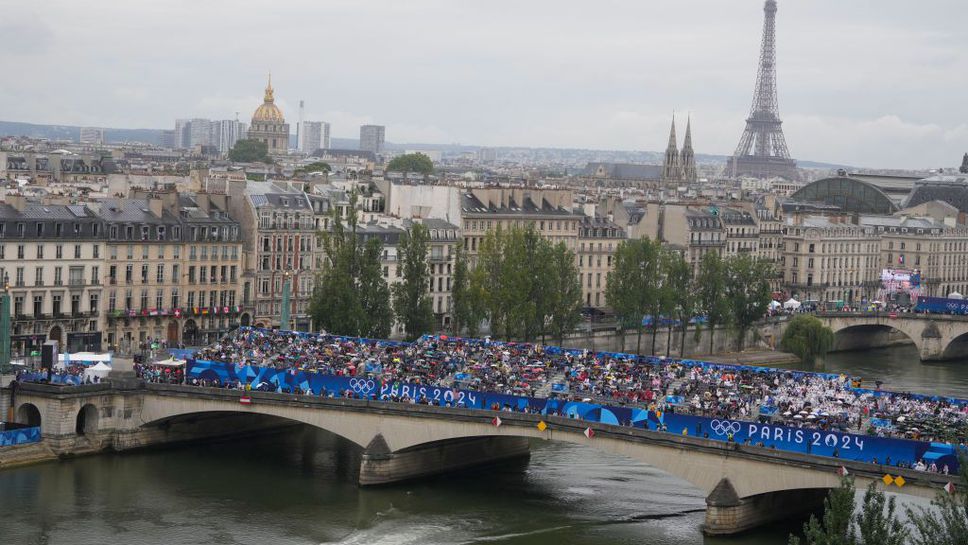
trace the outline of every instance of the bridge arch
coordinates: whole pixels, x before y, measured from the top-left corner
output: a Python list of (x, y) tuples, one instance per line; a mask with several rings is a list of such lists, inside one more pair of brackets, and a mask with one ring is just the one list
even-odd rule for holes
[(654, 441), (635, 441), (620, 437), (596, 436), (590, 439), (583, 434), (585, 423), (570, 431), (552, 430), (542, 431), (533, 425), (521, 426), (495, 426), (479, 417), (480, 411), (459, 411), (477, 416), (473, 421), (459, 415), (454, 418), (450, 414), (406, 416), (396, 411), (382, 411), (381, 407), (346, 409), (329, 406), (294, 406), (286, 402), (299, 402), (299, 395), (280, 403), (264, 402), (260, 399), (248, 406), (239, 404), (237, 399), (190, 397), (147, 396), (142, 412), (142, 427), (162, 426), (173, 418), (205, 413), (244, 413), (274, 416), (293, 422), (303, 423), (336, 435), (366, 450), (379, 435), (386, 446), (384, 452), (394, 454), (448, 441), (490, 437), (527, 438), (567, 442), (595, 448), (646, 464), (689, 483), (709, 495), (725, 477), (732, 481), (738, 498), (748, 498), (774, 492), (809, 489), (826, 489), (838, 486), (836, 471), (790, 471), (790, 465), (775, 462), (765, 463), (728, 455), (717, 442), (717, 450), (697, 450), (694, 446), (681, 444), (677, 433), (662, 434), (662, 439)]
[(968, 332), (965, 332), (951, 339), (944, 348), (943, 354), (941, 359), (945, 360), (958, 359), (963, 359), (968, 358)]
[(86, 435), (96, 433), (98, 429), (98, 409), (91, 403), (87, 403), (81, 407), (76, 416), (75, 421), (75, 433), (78, 435)]
[(38, 407), (32, 403), (23, 403), (18, 408), (16, 412), (16, 422), (33, 427), (42, 427), (42, 420), (41, 413)]
[(828, 325), (834, 333), (833, 351), (846, 351), (885, 347), (909, 342), (914, 345), (920, 353), (924, 340), (923, 331), (915, 331), (907, 321), (901, 322), (887, 322), (886, 320), (873, 318), (868, 321), (861, 321), (842, 318), (826, 319)]

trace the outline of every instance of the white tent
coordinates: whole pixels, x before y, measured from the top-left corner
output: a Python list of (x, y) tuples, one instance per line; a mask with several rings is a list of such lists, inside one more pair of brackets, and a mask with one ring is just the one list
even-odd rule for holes
[(951, 299), (963, 300), (964, 296), (958, 292), (956, 291), (948, 294), (948, 298)]
[(784, 303), (783, 304), (783, 309), (794, 310), (798, 309), (801, 305), (801, 303), (795, 299), (791, 298)]
[(771, 300), (769, 304), (769, 308), (771, 309), (775, 309), (782, 306), (782, 304), (775, 300)]
[(84, 370), (84, 379), (86, 383), (89, 378), (92, 382), (96, 376), (102, 379), (107, 377), (108, 373), (111, 371), (111, 367), (101, 361), (93, 366), (89, 367)]
[(170, 367), (181, 367), (185, 365), (186, 361), (184, 360), (177, 360), (173, 358), (168, 358), (170, 359), (154, 362), (150, 365), (154, 365)]

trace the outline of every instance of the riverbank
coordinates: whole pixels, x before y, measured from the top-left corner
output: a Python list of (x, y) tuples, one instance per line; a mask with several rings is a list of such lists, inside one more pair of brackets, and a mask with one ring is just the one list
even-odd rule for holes
[(709, 355), (690, 355), (687, 359), (699, 360), (717, 363), (760, 366), (775, 367), (782, 368), (793, 365), (798, 365), (802, 362), (798, 357), (793, 354), (779, 351), (763, 350), (751, 350), (740, 352), (728, 352)]

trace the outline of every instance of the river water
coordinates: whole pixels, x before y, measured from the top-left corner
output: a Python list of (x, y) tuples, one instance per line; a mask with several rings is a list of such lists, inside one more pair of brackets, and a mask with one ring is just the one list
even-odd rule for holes
[[(482, 543), (544, 545), (599, 544), (673, 545), (782, 545), (799, 524), (787, 522), (729, 539), (704, 538), (700, 532), (704, 505), (703, 495), (688, 484), (641, 464), (579, 446), (535, 441), (530, 462), (498, 466), (430, 480), (379, 489), (359, 489), (352, 482), (352, 468), (358, 456), (343, 441), (321, 431), (295, 426), (282, 432), (258, 437), (132, 453), (85, 458), (0, 472), (0, 543), (49, 545), (234, 544), (328, 544), (405, 545)], [(885, 387), (968, 397), (968, 361), (923, 366), (911, 346), (884, 350), (830, 355), (823, 371), (848, 372), (885, 381)]]

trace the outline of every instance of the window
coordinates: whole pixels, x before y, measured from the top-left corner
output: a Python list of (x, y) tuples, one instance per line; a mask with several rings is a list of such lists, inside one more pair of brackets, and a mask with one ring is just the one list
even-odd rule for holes
[[(116, 293), (113, 289), (109, 294), (109, 312), (114, 312), (116, 309)], [(92, 294), (92, 301), (94, 301), (93, 297), (96, 297)]]
[(144, 283), (148, 283), (149, 269), (149, 265), (145, 264), (143, 264), (141, 270), (141, 281), (144, 285)]
[(44, 257), (44, 247), (42, 244), (38, 244), (36, 248), (36, 258), (39, 259), (43, 259)]
[(187, 301), (187, 305), (190, 309), (191, 308), (195, 306), (195, 292), (193, 291), (189, 291), (188, 294)]
[(76, 315), (80, 314), (81, 310), (81, 298), (80, 294), (71, 294), (71, 315), (77, 316)]
[(62, 267), (59, 266), (54, 268), (54, 286), (58, 286), (62, 285)]
[(148, 289), (142, 289), (140, 295), (140, 309), (144, 309), (148, 308)]
[(179, 269), (179, 264), (173, 264), (172, 267), (172, 282), (177, 283), (181, 282), (180, 281)]
[(133, 280), (133, 265), (130, 264), (126, 265), (125, 281), (127, 284), (131, 284)]
[[(100, 257), (100, 246), (96, 244), (93, 247), (93, 258), (95, 259), (99, 259)], [(112, 258), (116, 258), (116, 248), (117, 247), (113, 248), (115, 251), (115, 255), (112, 256)]]
[(159, 283), (163, 283), (164, 281), (164, 271), (165, 267), (164, 264), (159, 264), (157, 265), (156, 276), (156, 282)]
[(155, 309), (159, 309), (163, 308), (163, 303), (164, 289), (156, 289)]
[[(89, 311), (93, 313), (98, 311), (99, 295), (96, 293), (91, 293), (89, 296)], [(112, 290), (112, 309), (113, 311), (114, 300), (113, 302), (114, 293)]]
[(33, 314), (35, 317), (39, 316), (43, 314), (43, 295), (35, 295), (33, 298)]
[(178, 308), (179, 304), (179, 293), (178, 288), (172, 288), (171, 293), (171, 308)]
[(35, 267), (35, 286), (44, 286), (43, 277), (43, 267)]
[(76, 259), (80, 259), (81, 257), (81, 245), (77, 244), (78, 245), (74, 245), (74, 258)]
[(96, 285), (100, 285), (99, 266), (92, 266), (91, 273), (91, 284)]
[(24, 244), (23, 246), (22, 244), (17, 246), (17, 259), (21, 259), (20, 260), (24, 259)]
[(188, 271), (188, 282), (189, 284), (193, 284), (196, 282), (195, 277), (195, 271), (196, 267), (194, 266), (189, 266)]
[(55, 248), (55, 255), (56, 259), (62, 259), (63, 257), (63, 245), (58, 244)]

